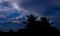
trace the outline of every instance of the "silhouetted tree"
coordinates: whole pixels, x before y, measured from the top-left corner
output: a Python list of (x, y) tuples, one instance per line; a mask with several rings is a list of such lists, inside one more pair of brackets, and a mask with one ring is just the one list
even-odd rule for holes
[(26, 17), (29, 19), (25, 22), (22, 23), (27, 24), (27, 28), (22, 31), (25, 32), (38, 32), (42, 34), (48, 33), (48, 35), (54, 35), (58, 33), (59, 35), (59, 32), (56, 28), (51, 26), (51, 24), (47, 18), (46, 17), (42, 17), (40, 18), (41, 20), (40, 21), (36, 21), (37, 17), (33, 16), (34, 15), (30, 15)]
[(36, 31), (37, 26), (36, 21), (37, 17), (33, 15), (30, 15), (26, 17), (28, 18), (27, 22), (22, 22), (25, 24), (27, 24), (27, 27), (25, 31), (30, 32), (36, 32), (37, 30)]
[(43, 18), (39, 18), (41, 19), (40, 23), (41, 27), (46, 27), (50, 26), (50, 22), (49, 21), (46, 17), (41, 17)]
[(26, 17), (29, 19), (27, 20), (28, 22), (27, 21), (28, 25), (28, 29), (29, 27), (32, 28), (30, 27), (35, 28), (32, 26), (37, 26), (35, 25), (36, 23), (36, 19), (38, 18), (32, 15)]

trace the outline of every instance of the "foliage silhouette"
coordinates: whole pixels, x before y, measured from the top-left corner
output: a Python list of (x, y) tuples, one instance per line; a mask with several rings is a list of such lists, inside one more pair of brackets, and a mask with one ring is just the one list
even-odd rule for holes
[[(48, 33), (48, 34), (50, 35), (50, 34), (57, 34), (58, 33), (59, 34), (60, 32), (55, 27), (51, 26), (51, 23), (49, 23), (49, 20), (46, 17), (41, 17), (40, 19), (41, 19), (40, 21), (36, 21), (37, 17), (34, 16), (32, 15), (27, 16), (28, 19), (27, 22), (23, 22), (24, 24), (27, 24), (27, 28), (23, 30), (23, 32), (38, 32), (42, 34), (44, 33)], [(51, 33), (49, 34), (49, 33)]]
[(54, 35), (58, 33), (59, 35), (59, 31), (54, 27), (50, 25), (52, 24), (50, 24), (48, 19), (45, 17), (41, 17), (43, 18), (39, 18), (41, 19), (40, 23), (41, 27), (40, 25), (40, 31), (44, 33), (50, 33), (50, 35), (53, 34), (54, 34)]
[[(37, 21), (37, 18), (39, 18), (33, 15), (30, 15), (26, 17), (28, 18), (27, 21), (21, 23), (28, 24), (26, 26), (28, 27), (24, 29), (21, 28), (17, 30), (19, 31), (16, 31), (22, 33), (26, 32), (31, 33), (29, 32), (37, 33), (41, 33), (42, 34), (48, 33), (49, 36), (50, 35), (56, 35), (58, 33), (59, 36), (60, 31), (58, 31), (55, 27), (51, 26), (51, 24), (47, 18), (45, 17), (41, 17), (40, 19), (42, 20)], [(9, 33), (10, 32), (14, 32), (13, 29), (10, 29)], [(46, 34), (46, 35), (47, 35), (47, 34)]]
[(27, 32), (36, 32), (37, 30), (36, 26), (37, 28), (36, 19), (38, 18), (32, 15), (30, 15), (26, 17), (28, 18), (27, 22), (24, 22), (27, 24), (27, 28), (24, 30)]

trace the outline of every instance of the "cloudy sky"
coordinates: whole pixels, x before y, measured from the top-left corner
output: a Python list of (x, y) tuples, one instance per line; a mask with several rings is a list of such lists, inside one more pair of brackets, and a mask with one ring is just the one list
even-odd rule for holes
[[(59, 17), (60, 13), (60, 0), (0, 0), (0, 29), (3, 29), (1, 30), (6, 31), (12, 28), (13, 29), (15, 30), (19, 29), (20, 26), (19, 25), (20, 23), (18, 22), (21, 22), (23, 20), (25, 20), (24, 16), (30, 14), (34, 13), (39, 16), (41, 17), (42, 16), (46, 16), (50, 18), (51, 18), (52, 22), (56, 22), (53, 24), (52, 25), (54, 26), (59, 29), (60, 29), (60, 15)], [(13, 24), (9, 23), (11, 22), (15, 24)], [(20, 17), (20, 20), (19, 19)], [(23, 19), (22, 20), (22, 18), (23, 18)], [(18, 24), (17, 25), (17, 23), (18, 23)]]

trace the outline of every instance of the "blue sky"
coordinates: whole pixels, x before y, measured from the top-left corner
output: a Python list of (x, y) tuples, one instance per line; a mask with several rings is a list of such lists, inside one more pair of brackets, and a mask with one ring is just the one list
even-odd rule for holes
[[(55, 26), (56, 28), (60, 29), (60, 18), (59, 15), (60, 15), (60, 3), (59, 0), (0, 0), (0, 22), (1, 24), (0, 24), (0, 29), (2, 29), (2, 30), (7, 31), (8, 30), (11, 29), (11, 28), (15, 30), (17, 30), (20, 26), (19, 26), (19, 23), (18, 24), (16, 24), (17, 22), (21, 22), (21, 20), (25, 20), (25, 18), (24, 17), (25, 15), (32, 14), (33, 12), (36, 13), (36, 15), (38, 15), (38, 16), (46, 16), (48, 17), (51, 18), (52, 21), (55, 22), (53, 25), (53, 26)], [(11, 24), (7, 22), (11, 22), (12, 21), (14, 24), (11, 23)], [(20, 19), (20, 21), (18, 19)], [(22, 18), (24, 18), (22, 19)], [(14, 20), (15, 19), (15, 20)], [(16, 22), (16, 23), (15, 22)], [(7, 23), (8, 23), (8, 24)]]

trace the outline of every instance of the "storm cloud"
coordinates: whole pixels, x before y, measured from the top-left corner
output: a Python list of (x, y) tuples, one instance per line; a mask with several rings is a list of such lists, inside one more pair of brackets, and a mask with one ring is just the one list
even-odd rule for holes
[[(34, 13), (38, 16), (46, 16), (50, 18), (51, 18), (51, 20), (55, 22), (53, 25), (54, 26), (56, 26), (59, 30), (60, 28), (60, 24), (59, 20), (60, 22), (59, 18), (60, 20), (59, 14), (60, 16), (60, 0), (0, 0), (0, 18), (8, 19), (5, 21), (13, 21), (18, 20), (20, 18), (24, 18), (22, 17), (29, 14), (33, 14)], [(16, 26), (10, 28), (12, 28), (16, 29), (14, 27)], [(10, 24), (9, 28), (11, 26)], [(14, 20), (12, 19), (16, 19)], [(16, 15), (15, 16), (15, 14), (16, 14)], [(15, 18), (13, 18), (13, 17), (14, 17)], [(16, 22), (17, 22), (18, 21), (16, 21)], [(12, 26), (13, 26), (13, 25), (12, 24)], [(8, 26), (7, 25), (7, 27), (8, 27)], [(16, 27), (17, 29), (17, 26)], [(19, 27), (19, 26), (18, 25), (18, 27)], [(3, 28), (4, 28), (4, 27), (3, 26)]]
[(51, 18), (52, 21), (56, 23), (52, 24), (59, 29), (60, 29), (60, 25), (59, 20), (60, 22), (59, 18), (60, 20), (60, 15), (59, 17), (60, 13), (60, 0), (27, 0), (29, 1), (26, 0), (24, 1), (23, 1), (21, 5), (22, 7), (22, 8), (26, 9), (30, 12), (33, 13), (34, 10), (35, 12), (35, 13), (39, 14), (41, 16), (46, 16), (50, 18)]

